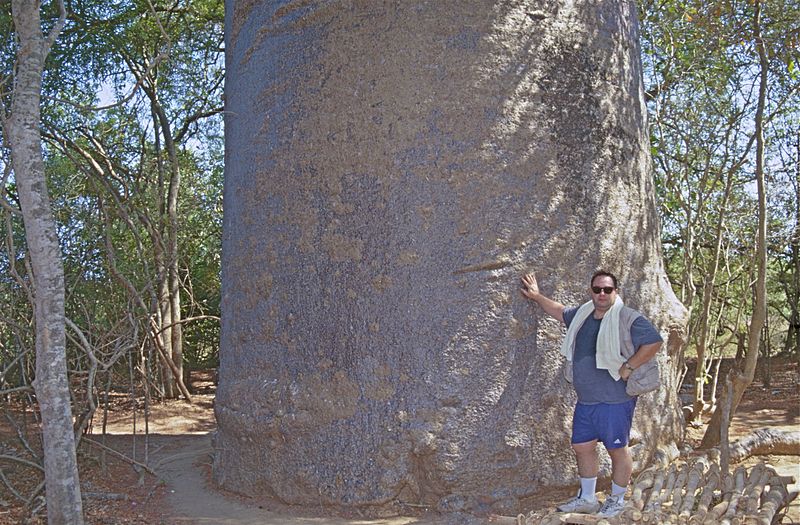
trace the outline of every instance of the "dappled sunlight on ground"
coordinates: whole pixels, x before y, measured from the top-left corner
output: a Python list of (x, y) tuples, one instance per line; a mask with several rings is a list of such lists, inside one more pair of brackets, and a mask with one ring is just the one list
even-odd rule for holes
[[(134, 434), (143, 434), (147, 432), (155, 434), (205, 434), (213, 431), (216, 427), (213, 411), (214, 394), (198, 394), (193, 396), (191, 403), (180, 400), (153, 404), (146, 422), (144, 410), (137, 410), (135, 414), (130, 414), (128, 410), (119, 410), (109, 415), (109, 420), (106, 426), (106, 434)], [(102, 413), (95, 418), (91, 433), (102, 433)]]

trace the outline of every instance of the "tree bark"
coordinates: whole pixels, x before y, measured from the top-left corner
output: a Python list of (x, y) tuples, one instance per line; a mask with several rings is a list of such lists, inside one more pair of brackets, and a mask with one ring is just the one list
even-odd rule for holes
[[(158, 98), (155, 88), (148, 86), (144, 89), (150, 98), (154, 114), (157, 118), (161, 135), (164, 139), (167, 154), (169, 170), (169, 179), (166, 203), (166, 276), (165, 290), (166, 294), (168, 317), (164, 318), (165, 325), (169, 326), (168, 335), (172, 361), (183, 378), (183, 340), (179, 266), (178, 230), (179, 226), (178, 213), (178, 197), (180, 189), (181, 175), (177, 153), (170, 122)], [(171, 381), (166, 391), (170, 392), (172, 396), (177, 397), (176, 379), (170, 376)]]
[(635, 424), (645, 438), (639, 461), (682, 435), (682, 421), (677, 395), (677, 364), (685, 333), (685, 310), (673, 295), (663, 269), (645, 118), (635, 5), (631, 2), (515, 2), (472, 1), (468, 10), (457, 2), (318, 3), (229, 1), (227, 6), (226, 159), (221, 360), (215, 410), (219, 427), (215, 442), (214, 478), (225, 488), (248, 494), (270, 494), (290, 503), (364, 505), (398, 501), (430, 504), (446, 512), (487, 506), (507, 514), (520, 498), (544, 486), (573, 482), (576, 474), (568, 436), (575, 394), (565, 381), (558, 351), (563, 329), (519, 295), (519, 275), (534, 268), (546, 293), (572, 305), (585, 301), (589, 276), (600, 265), (620, 272), (626, 301), (649, 316), (662, 330), (668, 343), (660, 357), (665, 387), (640, 399)]
[(12, 0), (12, 12), (16, 35), (19, 43), (10, 116), (5, 123), (11, 149), (11, 157), (20, 200), (34, 279), (34, 302), (36, 333), (36, 375), (34, 386), (41, 414), (48, 524), (83, 524), (83, 517), (67, 372), (64, 297), (64, 275), (60, 246), (44, 173), (40, 127), (40, 105), (42, 74), (50, 44), (63, 26), (63, 17), (55, 26), (49, 37), (42, 34), (38, 1)]

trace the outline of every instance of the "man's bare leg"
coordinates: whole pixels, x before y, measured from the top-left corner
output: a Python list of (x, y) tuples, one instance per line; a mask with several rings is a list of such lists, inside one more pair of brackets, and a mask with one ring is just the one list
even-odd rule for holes
[(617, 516), (623, 510), (625, 496), (632, 472), (633, 465), (629, 449), (626, 446), (613, 449), (607, 449), (612, 462), (612, 483), (610, 496), (606, 498), (597, 515), (604, 517), (610, 517)]
[(613, 449), (607, 449), (612, 462), (612, 481), (621, 487), (627, 487), (630, 481), (633, 468), (632, 458), (629, 451), (629, 448), (627, 446)]
[(599, 470), (599, 463), (596, 446), (598, 440), (593, 440), (588, 442), (571, 444), (575, 453), (579, 475), (583, 478), (588, 478), (597, 477)]
[(579, 475), (581, 479), (581, 490), (578, 496), (557, 507), (560, 512), (594, 513), (600, 509), (600, 503), (596, 498), (596, 480), (599, 469), (599, 462), (597, 452), (597, 440), (593, 440), (588, 442), (573, 444), (572, 447), (575, 452)]

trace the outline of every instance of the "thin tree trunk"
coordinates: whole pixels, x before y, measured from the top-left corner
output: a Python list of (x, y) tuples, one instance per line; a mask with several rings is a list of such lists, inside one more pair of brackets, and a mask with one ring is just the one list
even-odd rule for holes
[(789, 326), (786, 341), (786, 352), (794, 352), (797, 359), (800, 360), (800, 136), (796, 142), (795, 179), (794, 183), (795, 197), (795, 221), (793, 235), (791, 241), (791, 264), (792, 280), (791, 285), (787, 287), (787, 296), (789, 300), (790, 314)]
[(51, 33), (49, 42), (42, 33), (38, 1), (12, 0), (12, 13), (19, 44), (10, 119), (6, 121), (15, 176), (19, 194), (35, 284), (36, 374), (34, 385), (41, 413), (48, 524), (83, 524), (82, 505), (75, 447), (67, 372), (64, 297), (64, 273), (58, 236), (46, 183), (41, 146), (40, 119), (41, 82), (45, 59), (51, 44), (63, 25), (64, 8), (61, 4), (62, 18)]
[[(166, 362), (163, 353), (160, 366), (164, 395), (168, 398), (175, 398), (177, 394), (176, 382), (172, 375), (171, 369), (182, 364), (182, 360), (176, 364), (174, 360), (173, 343), (174, 345), (173, 301), (171, 295), (171, 236), (169, 232), (171, 226), (171, 222), (168, 216), (168, 196), (165, 200), (165, 171), (161, 145), (163, 120), (159, 113), (152, 87), (144, 90), (151, 101), (151, 116), (154, 128), (154, 139), (157, 162), (157, 195), (158, 211), (157, 230), (151, 231), (154, 247), (154, 255), (157, 271), (158, 324), (159, 332), (155, 335), (159, 338), (161, 347), (170, 358), (171, 363)], [(145, 81), (140, 75), (133, 62), (129, 60), (129, 68), (144, 85)], [(178, 367), (178, 371), (182, 374), (182, 370)]]
[(764, 362), (761, 369), (761, 378), (762, 384), (765, 389), (771, 389), (771, 380), (772, 350), (770, 336), (770, 327), (769, 318), (767, 315), (763, 329), (762, 341), (763, 355)]
[[(164, 226), (166, 243), (164, 247), (164, 281), (160, 282), (162, 293), (162, 323), (169, 326), (162, 340), (168, 341), (172, 361), (183, 377), (183, 367), (181, 305), (178, 234), (179, 225), (178, 212), (178, 199), (180, 187), (181, 175), (177, 152), (169, 119), (159, 101), (155, 87), (147, 84), (144, 90), (150, 99), (153, 116), (160, 137), (164, 137), (164, 146), (167, 152), (169, 174)], [(173, 378), (164, 387), (170, 397), (177, 397), (177, 389)]]
[(710, 325), (710, 316), (713, 293), (720, 261), (727, 204), (732, 188), (734, 177), (732, 172), (728, 172), (725, 190), (719, 209), (719, 216), (715, 231), (715, 248), (710, 267), (704, 282), (703, 302), (698, 327), (697, 356), (697, 362), (695, 378), (695, 397), (693, 407), (693, 420), (700, 423), (706, 405), (704, 397), (704, 388), (706, 383), (709, 357), (707, 347), (711, 330)]
[[(691, 223), (692, 219), (692, 211), (687, 205), (687, 223), (685, 235), (686, 241), (686, 247), (683, 251), (684, 266), (683, 279), (683, 286), (681, 286), (681, 295), (680, 299), (687, 308), (689, 312), (689, 317), (691, 317), (693, 301), (696, 294), (696, 286), (694, 280), (694, 227)], [(691, 341), (691, 333), (688, 335)]]
[[(172, 303), (170, 299), (169, 292), (168, 276), (169, 272), (163, 251), (159, 251), (156, 255), (157, 259), (158, 276), (157, 280), (158, 292), (158, 310), (157, 325), (159, 332), (155, 334), (159, 339), (162, 347), (167, 355), (172, 356), (172, 328), (170, 327), (172, 318), (171, 309)], [(162, 378), (165, 397), (170, 398), (174, 398), (176, 394), (175, 383), (171, 378), (170, 367), (162, 358), (161, 362)], [(164, 247), (160, 245), (159, 250)]]
[[(767, 222), (766, 193), (764, 169), (764, 149), (763, 122), (767, 91), (768, 69), (768, 61), (761, 33), (761, 1), (755, 0), (754, 37), (759, 57), (760, 69), (759, 97), (755, 119), (756, 159), (755, 170), (758, 194), (758, 221), (754, 261), (756, 265), (755, 299), (748, 332), (748, 342), (743, 369), (740, 373), (733, 373), (733, 398), (731, 404), (731, 415), (737, 408), (745, 390), (753, 381), (758, 358), (763, 326), (766, 321), (767, 307), (766, 286), (767, 251), (766, 244)], [(722, 410), (718, 407), (714, 413), (701, 443), (703, 449), (719, 444), (721, 436)]]
[(167, 199), (167, 236), (168, 287), (170, 302), (171, 345), (173, 362), (179, 370), (182, 378), (184, 373), (183, 363), (181, 295), (179, 261), (178, 231), (179, 227), (178, 212), (178, 197), (180, 188), (181, 174), (170, 124), (162, 107), (157, 105), (156, 112), (161, 122), (161, 128), (169, 158), (170, 171), (169, 188)]

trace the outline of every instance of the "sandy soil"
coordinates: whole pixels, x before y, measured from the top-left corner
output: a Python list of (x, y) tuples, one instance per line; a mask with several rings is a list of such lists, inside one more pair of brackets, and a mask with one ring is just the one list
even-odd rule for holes
[[(141, 409), (133, 413), (125, 403), (119, 403), (116, 410), (109, 412), (104, 435), (100, 413), (96, 418), (91, 433), (80, 447), (81, 475), (88, 524), (140, 524), (299, 525), (304, 524), (327, 525), (470, 525), (490, 522), (486, 517), (459, 515), (442, 516), (422, 508), (409, 508), (406, 516), (369, 519), (356, 513), (334, 516), (327, 509), (287, 507), (274, 501), (245, 499), (216, 489), (210, 481), (211, 451), (211, 433), (215, 427), (213, 412), (213, 384), (209, 378), (201, 378), (193, 385), (197, 392), (191, 405), (180, 401), (153, 406), (147, 422), (143, 420)], [(730, 427), (732, 440), (763, 427), (800, 431), (800, 384), (797, 363), (782, 369), (782, 380), (767, 389), (758, 382), (752, 384)], [(536, 495), (523, 502), (526, 508), (532, 510), (552, 508), (560, 501), (574, 494), (575, 487), (559, 487)], [(782, 474), (791, 475), (800, 481), (800, 456), (766, 456), (746, 460), (749, 466), (763, 459)], [(0, 492), (0, 524), (22, 523), (45, 524), (43, 513), (31, 520), (23, 521), (24, 512)], [(800, 524), (800, 500), (795, 500), (783, 518), (783, 524)], [(699, 442), (703, 429), (688, 429), (687, 439), (690, 444)], [(599, 484), (599, 490), (609, 483), (605, 480)], [(493, 523), (515, 522), (509, 519)]]
[[(375, 519), (367, 519), (359, 516), (335, 517), (326, 516), (324, 509), (307, 509), (288, 508), (274, 502), (247, 500), (215, 490), (209, 481), (211, 457), (210, 432), (214, 427), (212, 406), (213, 394), (198, 395), (193, 406), (180, 403), (155, 407), (150, 425), (152, 446), (156, 449), (149, 463), (168, 487), (164, 522), (180, 524), (308, 524), (334, 525), (355, 524), (384, 525), (466, 523), (486, 523), (489, 519), (472, 516), (441, 516), (418, 509), (415, 516)], [(793, 372), (767, 389), (759, 382), (754, 383), (734, 419), (730, 431), (732, 440), (748, 434), (757, 428), (766, 427), (800, 431), (800, 394), (796, 364)], [(751, 465), (763, 459), (782, 474), (791, 475), (800, 480), (800, 458), (793, 456), (768, 456), (748, 459), (745, 464)], [(535, 496), (525, 503), (533, 508), (553, 507), (560, 501), (573, 493), (574, 487), (565, 487)], [(122, 417), (108, 427), (108, 432), (130, 440), (131, 419)], [(783, 524), (800, 523), (800, 501), (795, 499), (783, 520)], [(690, 443), (699, 443), (704, 428), (689, 429), (687, 437)], [(800, 486), (796, 484), (791, 488), (798, 490)]]

